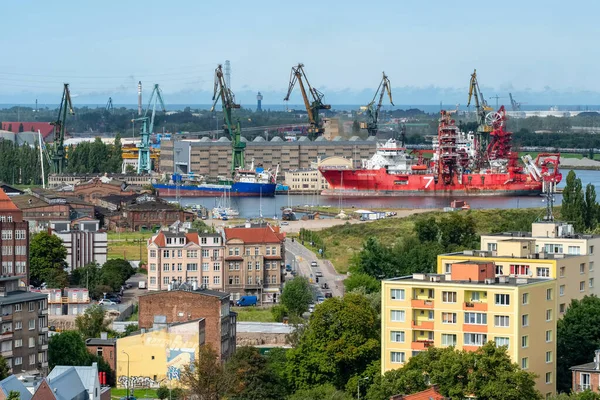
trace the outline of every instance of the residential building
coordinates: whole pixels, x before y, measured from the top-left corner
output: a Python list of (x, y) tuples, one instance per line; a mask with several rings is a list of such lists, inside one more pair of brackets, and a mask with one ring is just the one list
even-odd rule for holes
[(107, 232), (99, 229), (100, 224), (99, 220), (87, 218), (84, 218), (73, 221), (50, 221), (50, 228), (53, 234), (61, 239), (67, 250), (67, 272), (71, 273), (75, 269), (80, 268), (91, 263), (96, 263), (103, 266), (107, 259)]
[(87, 392), (89, 400), (101, 400), (101, 389), (98, 366), (95, 361), (91, 366), (55, 366), (47, 377), (47, 381), (51, 382), (65, 373), (72, 373), (71, 370), (75, 371)]
[(17, 375), (10, 375), (1, 381), (0, 382), (0, 400), (6, 400), (8, 397), (11, 391), (18, 392), (19, 394), (19, 400), (31, 400), (32, 394), (23, 383), (19, 379)]
[(44, 378), (36, 388), (31, 400), (88, 400), (89, 396), (88, 391), (84, 385), (74, 367), (70, 367), (58, 375), (52, 378)]
[(102, 332), (100, 338), (92, 338), (86, 339), (86, 345), (87, 349), (91, 354), (96, 355), (103, 358), (107, 362), (113, 372), (116, 368), (117, 350), (117, 338), (108, 338), (106, 333)]
[(0, 245), (1, 247), (0, 260), (2, 268), (1, 276), (21, 276), (21, 287), (26, 287), (28, 283), (29, 263), (29, 232), (28, 223), (23, 220), (23, 213), (4, 192), (0, 189)]
[(175, 323), (167, 323), (163, 320), (159, 322), (157, 317), (157, 322), (150, 328), (144, 328), (140, 331), (125, 337), (117, 339), (118, 348), (116, 373), (117, 377), (117, 386), (136, 390), (142, 387), (157, 387), (168, 378), (174, 386), (179, 386), (179, 382), (183, 369), (196, 359), (200, 346), (207, 343), (207, 331), (209, 323), (203, 319), (193, 319)]
[(600, 393), (600, 350), (596, 350), (593, 358), (593, 362), (588, 363), (571, 367), (572, 375), (572, 391), (576, 393), (587, 391), (591, 391), (596, 393)]
[(59, 289), (48, 288), (44, 289), (31, 289), (29, 291), (46, 295), (48, 300), (48, 313), (51, 315), (76, 315), (83, 314), (90, 305), (89, 291), (85, 288), (71, 288)]
[(533, 241), (536, 253), (577, 255), (583, 255), (587, 257), (586, 268), (589, 273), (587, 285), (589, 289), (589, 294), (600, 296), (600, 268), (596, 267), (600, 264), (600, 235), (596, 235), (576, 233), (572, 225), (564, 222), (552, 221), (533, 222), (531, 232), (504, 232), (495, 234), (481, 235), (481, 250), (486, 250), (495, 251), (499, 241), (510, 240), (516, 238), (529, 239)]
[[(375, 154), (377, 138), (373, 137), (363, 140), (356, 136), (346, 140), (327, 140), (323, 137), (318, 138), (314, 141), (310, 141), (307, 137), (302, 137), (296, 141), (283, 141), (278, 136), (268, 141), (259, 136), (250, 142), (243, 137), (242, 141), (246, 142), (245, 156), (247, 160), (254, 160), (255, 164), (274, 168), (278, 165), (281, 172), (309, 168), (312, 162), (334, 156), (354, 160), (355, 167), (360, 165), (360, 160), (369, 158)], [(197, 175), (212, 177), (224, 176), (230, 173), (231, 161), (231, 142), (224, 136), (215, 142), (206, 137), (199, 139), (168, 140), (163, 138), (161, 142), (160, 172), (172, 175), (176, 164), (176, 172), (184, 174), (191, 172)]]
[(290, 170), (285, 172), (285, 184), (289, 186), (290, 192), (311, 193), (319, 193), (324, 190), (329, 188), (329, 184), (323, 177), (318, 168), (321, 167), (352, 168), (353, 162), (351, 159), (346, 159), (342, 157), (334, 156), (323, 159), (324, 160), (319, 159), (315, 162), (312, 162), (309, 168)]
[[(151, 291), (139, 297), (138, 310), (138, 324), (141, 329), (150, 329), (157, 320), (168, 324), (201, 319), (205, 320), (205, 331), (206, 343), (213, 347), (222, 360), (226, 360), (235, 352), (236, 340), (236, 313), (230, 311), (230, 294), (207, 289), (195, 289), (190, 285), (184, 283), (180, 285), (174, 284), (169, 291)], [(122, 350), (118, 340), (119, 352)]]
[(259, 227), (252, 227), (224, 228), (225, 246), (225, 291), (231, 293), (232, 299), (236, 300), (245, 295), (256, 295), (261, 304), (276, 303), (281, 293), (285, 272), (284, 266), (285, 260), (285, 235), (281, 233), (278, 227), (267, 225)]
[(449, 400), (449, 398), (445, 397), (440, 394), (438, 385), (433, 385), (426, 390), (417, 393), (406, 395), (399, 395), (391, 396), (389, 400)]
[(556, 392), (556, 337), (557, 303), (555, 299), (556, 279), (496, 276), (496, 265), (490, 260), (453, 261), (450, 271), (445, 274), (415, 274), (411, 276), (390, 279), (382, 281), (382, 373), (402, 366), (414, 355), (432, 346), (440, 347), (453, 346), (461, 350), (474, 351), (488, 341), (495, 341), (498, 346), (507, 346), (507, 351), (512, 360), (525, 370), (536, 373), (536, 387), (545, 396)]
[(174, 281), (179, 284), (186, 283), (214, 290), (224, 290), (224, 260), (225, 248), (222, 236), (217, 233), (207, 233), (187, 232), (179, 230), (172, 231), (161, 231), (148, 240), (148, 290), (167, 290)]
[(494, 251), (473, 250), (439, 255), (438, 259), (437, 272), (441, 274), (451, 273), (451, 267), (454, 263), (465, 262), (482, 262), (495, 264), (495, 277), (535, 278), (552, 280), (556, 284), (557, 288), (554, 298), (557, 304), (557, 309), (560, 317), (573, 299), (580, 299), (587, 295), (591, 294), (588, 256), (557, 253), (536, 252), (535, 240), (530, 238), (512, 238), (506, 240), (498, 241)]

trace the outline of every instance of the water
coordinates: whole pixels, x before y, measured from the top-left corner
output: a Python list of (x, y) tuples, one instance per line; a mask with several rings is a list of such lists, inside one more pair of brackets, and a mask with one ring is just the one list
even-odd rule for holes
[[(486, 209), (497, 208), (501, 209), (518, 208), (540, 208), (545, 206), (542, 196), (522, 197), (507, 197), (503, 196), (481, 197), (410, 197), (355, 198), (342, 198), (342, 205), (344, 209), (394, 208), (439, 208), (448, 207), (451, 200), (466, 200), (472, 209)], [(239, 211), (242, 218), (258, 218), (262, 209), (262, 216), (266, 218), (281, 217), (281, 207), (310, 205), (331, 206), (333, 212), (338, 212), (340, 204), (340, 197), (311, 195), (278, 195), (273, 198), (231, 198), (231, 206)], [(589, 182), (594, 185), (597, 193), (600, 193), (600, 171), (575, 170), (577, 177), (581, 179), (584, 188)], [(181, 204), (185, 206), (195, 204), (201, 205), (211, 209), (215, 206), (218, 199), (212, 198), (181, 198)], [(558, 187), (565, 187), (567, 170), (563, 170), (563, 179)], [(555, 204), (559, 205), (562, 200), (562, 195), (558, 194), (555, 197)], [(167, 200), (175, 200), (173, 197)]]

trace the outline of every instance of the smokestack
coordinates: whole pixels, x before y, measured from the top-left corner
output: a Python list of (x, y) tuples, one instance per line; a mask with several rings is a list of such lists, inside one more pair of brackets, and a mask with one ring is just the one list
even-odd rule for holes
[(141, 116), (142, 114), (142, 84), (140, 80), (138, 83), (138, 116)]
[(596, 350), (595, 352), (594, 363), (594, 369), (596, 370), (600, 370), (600, 350)]

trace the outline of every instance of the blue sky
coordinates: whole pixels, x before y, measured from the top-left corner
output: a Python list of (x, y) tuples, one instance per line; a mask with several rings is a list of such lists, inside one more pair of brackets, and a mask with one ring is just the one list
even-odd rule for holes
[[(62, 81), (68, 81), (78, 101), (105, 103), (108, 96), (121, 103), (135, 103), (135, 86), (140, 78), (148, 90), (154, 82), (162, 86), (167, 103), (210, 103), (215, 65), (229, 59), (232, 65), (232, 88), (240, 101), (252, 102), (256, 91), (263, 91), (266, 104), (282, 104), (292, 65), (303, 61), (311, 83), (321, 89), (331, 104), (351, 104), (368, 102), (379, 82), (383, 69), (390, 76), (397, 104), (465, 103), (470, 72), (477, 67), (485, 96), (508, 96), (509, 91), (531, 104), (600, 104), (600, 81), (597, 77), (599, 57), (598, 49), (600, 2), (528, 1), (370, 1), (213, 1), (197, 0), (163, 1), (106, 1), (102, 2), (29, 0), (2, 2), (2, 34), (0, 38), (0, 103), (46, 101), (60, 97)], [(291, 102), (300, 102), (296, 95)]]

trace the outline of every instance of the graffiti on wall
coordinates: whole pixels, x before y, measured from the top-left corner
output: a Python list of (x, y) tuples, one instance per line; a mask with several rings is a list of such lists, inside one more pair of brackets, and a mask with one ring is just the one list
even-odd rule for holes
[(140, 376), (132, 376), (128, 378), (126, 375), (124, 377), (123, 375), (118, 377), (118, 382), (120, 386), (133, 388), (140, 387), (154, 387), (158, 386), (158, 383), (150, 377)]
[(184, 367), (192, 363), (195, 358), (195, 354), (194, 349), (178, 348), (180, 349), (167, 349), (167, 378), (172, 379), (179, 380)]

